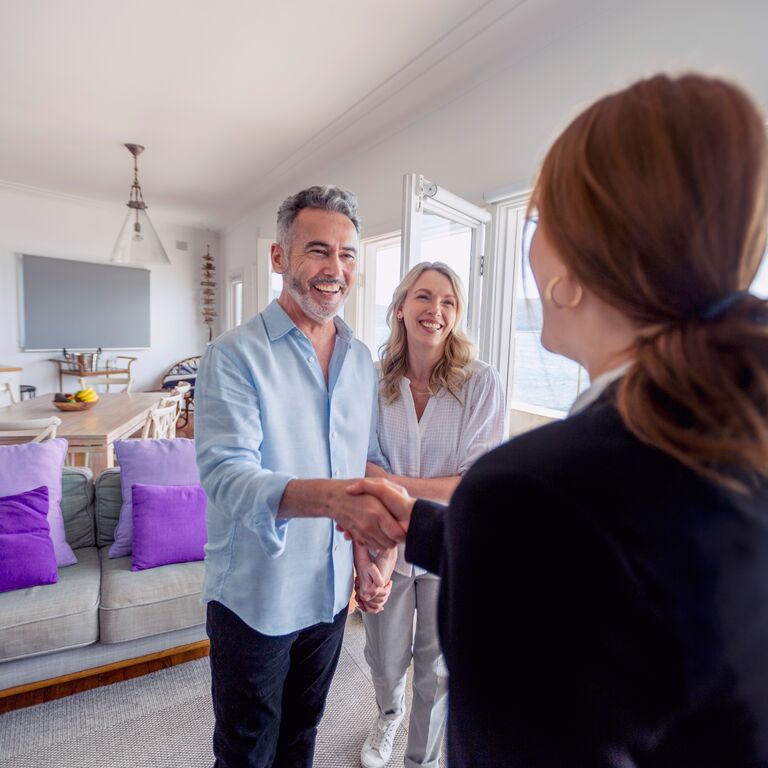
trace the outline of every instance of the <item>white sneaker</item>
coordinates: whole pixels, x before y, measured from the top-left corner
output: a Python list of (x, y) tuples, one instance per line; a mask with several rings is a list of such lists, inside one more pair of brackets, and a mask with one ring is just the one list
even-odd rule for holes
[(394, 738), (404, 716), (393, 717), (378, 717), (373, 726), (361, 749), (360, 758), (363, 768), (384, 768), (390, 760), (393, 749)]

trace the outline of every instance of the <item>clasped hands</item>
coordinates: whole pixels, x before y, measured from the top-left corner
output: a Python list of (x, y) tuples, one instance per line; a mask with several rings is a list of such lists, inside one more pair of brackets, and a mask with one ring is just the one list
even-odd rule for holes
[(340, 503), (335, 510), (334, 516), (338, 530), (343, 531), (346, 538), (353, 541), (356, 568), (355, 595), (359, 607), (363, 612), (377, 613), (382, 610), (391, 590), (391, 576), (397, 559), (397, 543), (404, 542), (414, 501), (401, 486), (382, 478), (368, 478), (356, 481), (345, 488), (347, 496), (346, 503)]

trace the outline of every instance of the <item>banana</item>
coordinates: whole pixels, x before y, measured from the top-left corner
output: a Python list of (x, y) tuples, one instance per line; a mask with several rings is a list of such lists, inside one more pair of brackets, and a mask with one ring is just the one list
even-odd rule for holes
[(95, 402), (99, 399), (98, 395), (92, 387), (88, 387), (75, 393), (74, 397), (78, 400), (82, 402)]

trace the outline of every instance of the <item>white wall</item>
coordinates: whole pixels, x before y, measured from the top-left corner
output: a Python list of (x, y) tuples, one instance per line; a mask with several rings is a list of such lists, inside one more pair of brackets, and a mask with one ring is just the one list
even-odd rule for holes
[[(46, 361), (56, 354), (23, 352), (19, 349), (17, 255), (21, 253), (61, 258), (108, 262), (112, 247), (125, 214), (125, 208), (0, 187), (0, 365), (23, 367), (20, 382), (38, 387), (38, 394), (57, 391), (58, 387), (55, 364)], [(150, 215), (171, 261), (171, 266), (153, 268), (151, 278), (151, 345), (150, 349), (124, 352), (139, 357), (134, 366), (137, 391), (156, 388), (164, 371), (179, 359), (204, 352), (207, 340), (207, 329), (201, 324), (199, 287), (201, 256), (208, 242), (215, 257), (219, 251), (219, 235), (205, 230), (171, 224), (156, 217), (150, 209)], [(188, 242), (188, 251), (177, 251), (176, 240)], [(52, 322), (66, 323), (66, 318), (51, 318)]]
[[(338, 162), (306, 168), (274, 193), (270, 200), (225, 230), (221, 243), (228, 271), (253, 262), (256, 256), (256, 238), (273, 236), (276, 211), (283, 197), (311, 183), (338, 183), (355, 191), (359, 197), (365, 235), (374, 235), (400, 228), (402, 174), (417, 171), (455, 193), (481, 205), (483, 194), (510, 184), (529, 185), (548, 145), (579, 109), (607, 91), (619, 88), (642, 76), (664, 70), (675, 72), (696, 69), (737, 79), (753, 92), (765, 109), (768, 104), (768, 72), (765, 35), (768, 24), (767, 0), (735, 0), (728, 4), (706, 0), (622, 0), (610, 7), (605, 14), (535, 55), (504, 70), (477, 87), (370, 146), (359, 149)], [(333, 86), (333, 76), (329, 73), (329, 87)]]

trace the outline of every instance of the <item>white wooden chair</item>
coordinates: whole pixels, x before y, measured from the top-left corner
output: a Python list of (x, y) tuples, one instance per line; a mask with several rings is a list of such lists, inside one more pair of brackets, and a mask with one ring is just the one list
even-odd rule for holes
[(158, 407), (163, 408), (171, 406), (175, 407), (176, 411), (176, 415), (172, 429), (172, 433), (170, 437), (176, 437), (176, 424), (181, 414), (183, 402), (183, 395), (180, 393), (176, 393), (171, 395), (163, 397), (160, 401)]
[(142, 439), (153, 438), (174, 438), (177, 415), (178, 403), (174, 403), (163, 407), (159, 405), (151, 410), (149, 412), (141, 435)]
[(104, 387), (104, 392), (110, 393), (110, 387), (124, 387), (115, 391), (131, 392), (134, 380), (131, 370), (131, 366), (137, 358), (128, 356), (117, 356), (116, 360), (123, 360), (127, 361), (126, 368), (128, 372), (127, 374), (106, 375), (102, 378), (83, 377), (79, 378), (79, 387), (81, 390), (89, 387)]
[(18, 442), (28, 442), (39, 443), (46, 439), (52, 439), (56, 437), (57, 428), (63, 422), (59, 417), (50, 417), (49, 418), (6, 421), (0, 421), (0, 437), (7, 438), (23, 438)]
[(10, 399), (10, 404), (15, 404), (17, 401), (15, 395), (14, 390), (10, 382), (6, 381), (4, 382), (0, 382), (0, 405), (5, 404), (1, 401), (4, 400), (6, 396)]

